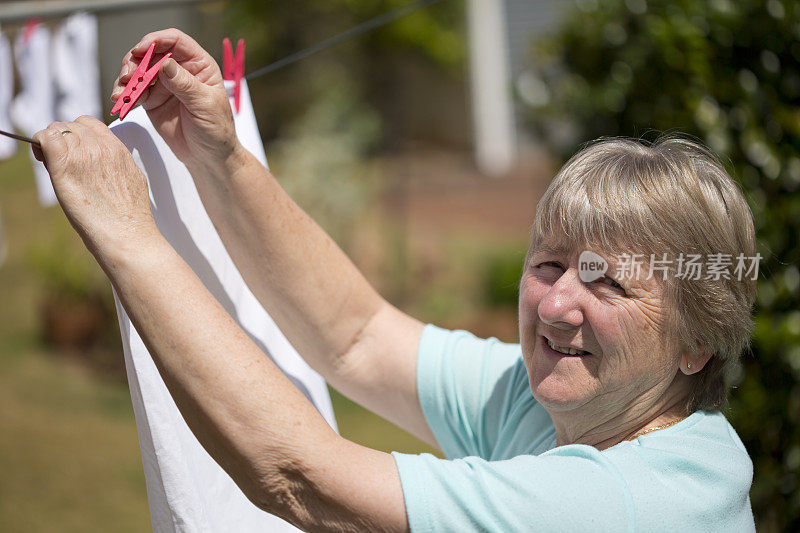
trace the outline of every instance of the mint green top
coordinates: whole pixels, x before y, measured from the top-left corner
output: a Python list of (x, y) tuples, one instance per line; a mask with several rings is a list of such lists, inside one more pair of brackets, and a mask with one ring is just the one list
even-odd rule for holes
[(447, 331), (428, 324), (424, 331), (418, 353), (417, 374), (418, 395), (427, 421), (448, 460), (428, 454), (412, 455), (393, 452), (400, 474), (411, 532), (524, 531), (720, 531), (755, 531), (749, 496), (753, 472), (752, 462), (734, 429), (720, 412), (697, 411), (679, 423), (601, 451), (587, 445), (556, 446), (554, 426), (547, 412), (532, 396), (519, 345), (480, 339), (465, 331)]

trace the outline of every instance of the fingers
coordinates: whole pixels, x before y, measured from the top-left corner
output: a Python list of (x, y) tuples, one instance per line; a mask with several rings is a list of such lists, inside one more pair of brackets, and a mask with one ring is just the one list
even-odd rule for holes
[(60, 160), (68, 151), (76, 146), (80, 143), (79, 137), (84, 126), (80, 124), (65, 122), (54, 122), (44, 129), (36, 133), (33, 137), (39, 144), (41, 148), (33, 146), (33, 152), (38, 161), (42, 161), (50, 171), (50, 163)]
[[(110, 100), (115, 103), (120, 97), (125, 89), (126, 86), (132, 77), (133, 73), (135, 69), (124, 69), (124, 73), (122, 74), (116, 79), (110, 96)], [(146, 101), (150, 91), (149, 89), (158, 81), (155, 78), (146, 89), (142, 93), (137, 100), (136, 105), (142, 105)]]
[(46, 156), (48, 152), (55, 150), (64, 150), (67, 146), (65, 138), (64, 140), (65, 135), (60, 132), (65, 131), (70, 131), (64, 122), (54, 122), (44, 129), (36, 133), (33, 137), (41, 146), (41, 150), (44, 154)]
[(174, 28), (148, 33), (131, 50), (132, 58), (138, 60), (143, 57), (153, 42), (156, 42), (154, 54), (165, 54), (172, 51), (174, 60), (180, 62), (206, 56), (210, 56), (194, 39), (179, 30)]
[(128, 51), (122, 59), (120, 70), (120, 74), (115, 81), (112, 88), (111, 96), (111, 100), (116, 101), (122, 91), (129, 80), (131, 75), (135, 70), (138, 65), (139, 61), (133, 62), (133, 51)]
[(209, 87), (202, 83), (192, 74), (172, 59), (169, 59), (162, 64), (158, 79), (162, 86), (184, 104), (191, 109), (192, 105), (208, 97)]
[(31, 144), (33, 154), (36, 160), (40, 161), (41, 162), (45, 162), (45, 160), (44, 155), (40, 147), (36, 145)]
[(82, 138), (86, 135), (86, 127), (76, 122), (54, 122), (47, 128), (54, 138), (59, 139), (68, 150), (72, 150), (82, 143)]
[(173, 54), (172, 58), (193, 74), (198, 76), (202, 82), (212, 84), (222, 84), (221, 74), (217, 65), (213, 59), (193, 38), (174, 28), (150, 33), (144, 36), (125, 56), (122, 60), (120, 74), (115, 81), (111, 92), (110, 99), (115, 102), (120, 96), (152, 43), (156, 43), (151, 64), (155, 63), (169, 51)]
[(123, 60), (123, 65), (121, 68), (120, 75), (116, 79), (112, 87), (112, 90), (110, 98), (113, 102), (117, 100), (130, 80), (132, 73), (136, 68), (128, 65)]
[(84, 127), (83, 136), (84, 139), (91, 137), (92, 143), (98, 143), (104, 147), (108, 147), (115, 144), (123, 146), (123, 144), (104, 122), (92, 116), (85, 115), (76, 119), (77, 125)]
[(85, 127), (93, 132), (97, 134), (104, 135), (111, 133), (107, 125), (93, 116), (85, 115), (78, 117), (74, 122)]

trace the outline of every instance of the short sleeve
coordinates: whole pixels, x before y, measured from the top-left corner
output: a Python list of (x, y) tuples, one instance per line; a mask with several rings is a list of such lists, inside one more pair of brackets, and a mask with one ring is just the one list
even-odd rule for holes
[(499, 531), (506, 532), (529, 531), (633, 531), (635, 524), (634, 505), (629, 491), (620, 473), (600, 452), (587, 446), (563, 446), (559, 454), (539, 456), (525, 455), (502, 461), (489, 461), (476, 457), (448, 460), (439, 459), (429, 454), (411, 455), (392, 452), (399, 470), (411, 532)]
[(428, 424), (446, 456), (452, 458), (469, 456), (490, 457), (509, 415), (520, 400), (527, 399), (533, 402), (519, 345), (503, 343), (494, 338), (480, 339), (465, 331), (450, 331), (428, 324), (423, 333), (418, 354), (417, 371), (418, 396)]

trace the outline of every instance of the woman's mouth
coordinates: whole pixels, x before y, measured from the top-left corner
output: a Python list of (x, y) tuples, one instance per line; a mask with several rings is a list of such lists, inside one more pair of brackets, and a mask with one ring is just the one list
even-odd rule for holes
[(587, 351), (574, 349), (574, 348), (558, 346), (542, 335), (542, 344), (545, 351), (547, 354), (557, 357), (583, 357), (593, 355)]

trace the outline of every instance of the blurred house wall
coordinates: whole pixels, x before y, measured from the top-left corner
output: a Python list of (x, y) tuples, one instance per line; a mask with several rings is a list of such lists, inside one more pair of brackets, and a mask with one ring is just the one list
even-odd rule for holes
[(525, 70), (530, 60), (530, 50), (532, 40), (539, 36), (545, 35), (556, 29), (562, 16), (569, 7), (573, 6), (574, 2), (566, 0), (506, 0), (506, 15), (508, 34), (508, 46), (511, 75), (513, 81)]
[(366, 97), (379, 109), (383, 118), (386, 142), (389, 150), (401, 149), (409, 143), (426, 144), (467, 152), (472, 144), (468, 98), (468, 85), (464, 77), (447, 73), (430, 62), (410, 54), (398, 54), (375, 56), (371, 70), (374, 74)]
[(469, 0), (468, 7), (470, 54), (470, 84), (475, 160), (483, 173), (498, 176), (505, 175), (516, 166), (519, 152), (527, 149), (524, 145), (531, 142), (522, 126), (522, 109), (516, 97), (515, 87), (530, 61), (531, 43), (535, 38), (555, 29), (562, 14), (573, 2), (560, 0)]
[[(563, 15), (576, 2), (564, 0), (506, 0), (507, 8), (508, 47), (511, 81), (515, 87), (521, 78), (530, 67), (531, 63), (531, 45), (536, 38), (545, 36), (557, 29)], [(519, 99), (515, 99), (516, 128), (520, 139), (525, 142), (527, 138), (521, 119), (522, 109)]]

